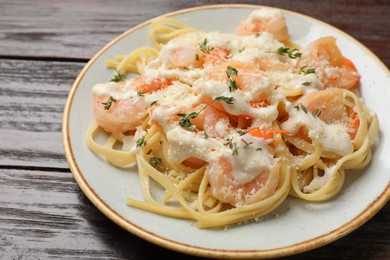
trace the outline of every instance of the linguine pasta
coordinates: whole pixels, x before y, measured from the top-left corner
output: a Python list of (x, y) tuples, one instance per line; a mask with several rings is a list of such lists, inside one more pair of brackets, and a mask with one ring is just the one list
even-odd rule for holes
[[(137, 164), (144, 201), (127, 198), (128, 205), (171, 217), (195, 220), (199, 228), (213, 228), (258, 219), (275, 209), (289, 196), (311, 201), (324, 201), (336, 196), (342, 188), (347, 170), (364, 168), (371, 161), (371, 147), (378, 134), (379, 124), (375, 113), (366, 107), (359, 95), (358, 83), (360, 76), (352, 62), (341, 54), (334, 37), (323, 37), (301, 48), (291, 42), (285, 19), (281, 11), (261, 9), (255, 11), (231, 33), (203, 32), (171, 18), (154, 19), (150, 26), (150, 40), (154, 47), (142, 47), (126, 55), (120, 55), (106, 62), (107, 67), (116, 70), (110, 82), (96, 84), (93, 88), (95, 121), (88, 130), (86, 142), (90, 149), (105, 158), (111, 164), (118, 167), (126, 167)], [(155, 189), (164, 191), (164, 196), (155, 196)]]

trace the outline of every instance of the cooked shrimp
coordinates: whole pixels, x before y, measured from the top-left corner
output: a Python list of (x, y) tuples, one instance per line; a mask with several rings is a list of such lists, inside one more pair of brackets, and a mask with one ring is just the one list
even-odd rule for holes
[(251, 63), (246, 63), (238, 61), (229, 60), (206, 70), (206, 75), (208, 79), (228, 82), (229, 80), (227, 73), (228, 68), (237, 70), (237, 73), (231, 75), (231, 79), (237, 83), (238, 88), (244, 90), (248, 90), (252, 89), (251, 85), (257, 81), (261, 75), (261, 71), (257, 68), (255, 64)]
[[(204, 138), (222, 138), (229, 126), (229, 120), (226, 114), (217, 109), (209, 104), (203, 103), (191, 108), (187, 107), (182, 107), (178, 113), (168, 119), (169, 123), (178, 124), (182, 127), (187, 130), (196, 132), (203, 131)], [(188, 158), (181, 163), (192, 168), (200, 168), (207, 163), (202, 159), (193, 156)]]
[(358, 130), (359, 126), (359, 119), (356, 112), (353, 108), (345, 105), (343, 95), (344, 90), (336, 88), (329, 88), (324, 90), (313, 92), (304, 96), (297, 101), (297, 104), (301, 104), (305, 107), (307, 111), (315, 114), (322, 120), (327, 124), (336, 123), (341, 123), (346, 126), (351, 139), (353, 140)]
[(311, 43), (308, 49), (298, 61), (297, 68), (303, 72), (305, 69), (314, 69), (317, 75), (324, 85), (326, 87), (335, 87), (347, 89), (350, 89), (356, 86), (360, 77), (355, 66), (351, 61), (344, 57), (336, 44), (336, 39), (330, 36), (321, 38)]
[(252, 13), (247, 20), (241, 22), (239, 26), (235, 29), (235, 34), (240, 35), (252, 35), (264, 31), (268, 32), (274, 35), (274, 37), (280, 41), (285, 42), (289, 40), (290, 36), (288, 33), (288, 29), (287, 27), (285, 18), (283, 14), (280, 10), (268, 9), (259, 9)]
[[(231, 139), (231, 143), (235, 143), (239, 151), (233, 158), (234, 161), (230, 161), (227, 157), (222, 156), (210, 162), (205, 172), (209, 175), (209, 180), (213, 196), (224, 202), (236, 206), (240, 204), (251, 204), (262, 200), (274, 194), (277, 188), (279, 180), (279, 163), (273, 156), (271, 150), (270, 141), (264, 139), (271, 139), (274, 134), (282, 133), (283, 134), (289, 133), (282, 130), (261, 130), (258, 128), (253, 128), (246, 131), (246, 134), (240, 136), (239, 139)], [(233, 171), (244, 172), (245, 179), (236, 177)]]
[(172, 80), (167, 78), (149, 78), (145, 75), (141, 75), (133, 79), (133, 84), (137, 91), (144, 93), (148, 93), (165, 88), (172, 84)]
[(203, 67), (204, 67), (217, 64), (217, 63), (221, 63), (227, 60), (229, 52), (228, 50), (220, 47), (215, 47), (217, 48), (214, 48), (210, 51), (206, 53), (204, 53), (203, 63)]
[[(136, 127), (140, 125), (143, 119), (147, 115), (150, 105), (145, 100), (143, 94), (139, 95), (140, 94), (124, 98), (117, 98), (110, 95), (108, 90), (108, 92), (102, 95), (98, 95), (94, 94), (94, 112), (97, 123), (106, 131), (114, 133), (120, 133), (136, 129)], [(171, 80), (163, 78), (161, 79), (149, 79), (145, 76), (139, 76), (127, 82), (111, 83), (113, 88), (114, 88), (113, 93), (115, 93), (115, 89), (124, 89), (126, 84), (131, 84), (127, 86), (130, 91), (147, 94), (147, 93), (164, 88), (171, 84)]]
[(243, 184), (239, 184), (236, 178), (233, 174), (233, 169), (232, 164), (226, 157), (221, 157), (215, 161), (211, 162), (205, 172), (209, 176), (209, 180), (213, 196), (226, 203), (229, 203), (234, 206), (238, 204), (251, 204), (267, 198), (274, 194), (278, 185), (279, 179), (279, 172), (278, 170), (279, 166), (276, 162), (270, 171), (266, 170), (260, 171), (258, 175), (252, 180)]
[(182, 46), (170, 50), (168, 55), (168, 59), (170, 64), (172, 68), (187, 68), (191, 67), (196, 68), (201, 66), (202, 62), (200, 59), (201, 55), (201, 53), (197, 48), (190, 46)]
[(260, 128), (252, 128), (248, 130), (247, 133), (253, 136), (260, 137), (266, 139), (270, 139), (276, 134), (287, 134), (287, 135), (291, 134), (290, 132), (282, 130), (274, 129), (261, 130)]
[[(99, 125), (106, 131), (113, 133), (120, 133), (135, 129), (139, 125), (141, 124), (142, 120), (147, 114), (147, 109), (148, 105), (143, 97), (136, 97), (124, 99), (116, 99), (109, 96), (94, 96), (94, 111), (96, 120)], [(111, 105), (108, 109), (107, 106), (111, 101)]]
[[(250, 105), (255, 108), (262, 106), (263, 107), (269, 104), (268, 101), (272, 94), (272, 88), (268, 80), (261, 71), (257, 68), (255, 64), (251, 63), (244, 63), (244, 62), (229, 60), (231, 61), (224, 62), (207, 70), (206, 71), (206, 76), (210, 79), (219, 81), (223, 81), (229, 84), (230, 81), (234, 81), (237, 88), (247, 93), (247, 95), (251, 97)], [(217, 102), (211, 105), (222, 111), (226, 112), (222, 105)], [(234, 69), (237, 73), (231, 73)]]
[(204, 67), (217, 64), (226, 61), (228, 57), (229, 51), (226, 49), (220, 47), (216, 47), (206, 52), (202, 51), (198, 48), (187, 46), (183, 46), (185, 47), (180, 47), (170, 50), (168, 57), (169, 63), (171, 68), (197, 68)]
[(207, 104), (200, 104), (196, 106), (185, 111), (186, 114), (197, 113), (197, 116), (191, 119), (190, 120), (191, 125), (196, 126), (196, 130), (205, 131), (209, 137), (222, 137), (226, 129), (229, 125), (229, 121), (227, 115), (214, 107)]

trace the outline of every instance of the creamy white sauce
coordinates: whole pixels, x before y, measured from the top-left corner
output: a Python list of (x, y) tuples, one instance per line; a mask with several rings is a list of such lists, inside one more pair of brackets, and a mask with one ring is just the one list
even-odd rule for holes
[(231, 141), (237, 144), (237, 153), (235, 156), (231, 156), (231, 158), (233, 169), (233, 174), (236, 178), (239, 185), (241, 185), (251, 181), (258, 175), (263, 171), (268, 171), (275, 162), (275, 160), (273, 157), (273, 153), (270, 149), (265, 139), (261, 138), (257, 138), (252, 136), (248, 134), (241, 136), (235, 136)]
[(324, 152), (325, 151), (333, 152), (342, 156), (353, 152), (353, 144), (349, 136), (347, 128), (341, 124), (327, 124), (317, 117), (313, 116), (313, 114), (309, 112), (305, 112), (301, 109), (298, 110), (290, 105), (289, 110), (289, 119), (280, 125), (282, 129), (293, 133), (295, 133), (302, 127), (306, 127), (309, 131), (309, 136), (314, 142), (318, 142), (322, 144)]
[(212, 97), (214, 99), (221, 96), (229, 97), (233, 97), (235, 101), (232, 105), (225, 102), (219, 102), (225, 107), (226, 111), (233, 115), (248, 115), (262, 120), (268, 122), (275, 120), (278, 114), (277, 108), (277, 104), (268, 106), (268, 107), (255, 108), (250, 105), (250, 101), (252, 97), (246, 93), (238, 89), (234, 91), (230, 92), (227, 84), (223, 82), (208, 80), (209, 81), (200, 82), (199, 85), (201, 89), (202, 94), (206, 96)]
[[(98, 84), (93, 87), (93, 95), (98, 96), (111, 96), (116, 99), (143, 98), (149, 105), (157, 100), (158, 104), (151, 111), (151, 120), (163, 127), (169, 142), (168, 159), (173, 162), (180, 163), (191, 157), (196, 157), (211, 163), (222, 157), (228, 158), (232, 165), (233, 174), (239, 186), (251, 181), (263, 171), (269, 171), (273, 165), (277, 162), (267, 140), (246, 134), (240, 136), (229, 124), (227, 120), (221, 120), (212, 125), (219, 138), (206, 138), (206, 132), (200, 131), (189, 131), (181, 127), (178, 122), (171, 120), (184, 110), (202, 103), (204, 97), (212, 98), (214, 102), (219, 102), (228, 113), (234, 116), (245, 115), (253, 118), (252, 127), (258, 127), (262, 129), (270, 129), (278, 116), (278, 105), (282, 102), (286, 104), (289, 119), (282, 124), (281, 128), (294, 134), (302, 127), (306, 127), (309, 131), (309, 137), (313, 140), (322, 144), (324, 150), (345, 156), (353, 151), (353, 145), (345, 126), (338, 124), (326, 124), (317, 117), (301, 110), (297, 111), (276, 88), (282, 88), (286, 90), (300, 91), (304, 94), (324, 88), (319, 78), (323, 74), (334, 75), (337, 71), (331, 68), (320, 68), (314, 73), (310, 74), (298, 73), (293, 70), (298, 60), (274, 53), (278, 48), (285, 46), (273, 37), (272, 33), (264, 32), (257, 35), (247, 36), (239, 36), (218, 32), (195, 32), (181, 35), (167, 43), (161, 50), (160, 56), (148, 64), (144, 73), (151, 80), (157, 78), (168, 78), (173, 79), (172, 84), (166, 88), (149, 93), (145, 93), (143, 97), (139, 97), (136, 90), (132, 84), (132, 80), (122, 83), (111, 82), (103, 84)], [(283, 65), (283, 69), (272, 70), (254, 74), (246, 73), (250, 80), (246, 82), (246, 88), (230, 91), (227, 80), (221, 81), (209, 80), (205, 73), (213, 73), (213, 67), (205, 68), (193, 66), (192, 62), (196, 63), (198, 46), (207, 38), (207, 46), (211, 48), (222, 48), (228, 51), (230, 60), (254, 65), (259, 59)], [(265, 10), (261, 9), (252, 13), (248, 20), (255, 20), (261, 18), (269, 18), (271, 22), (277, 23), (283, 14), (276, 10)], [(315, 178), (309, 186), (305, 188), (309, 191), (317, 189), (326, 183), (330, 170), (322, 177)], [(270, 103), (268, 106), (254, 108), (249, 102), (258, 100), (265, 95)], [(229, 104), (223, 101), (215, 101), (216, 97), (227, 97), (234, 98), (233, 104)], [(173, 60), (178, 49), (185, 59), (181, 60)], [(142, 130), (136, 132), (135, 140), (145, 134)], [(233, 144), (233, 150), (228, 143)]]
[(311, 193), (316, 191), (320, 189), (326, 185), (326, 184), (332, 177), (335, 173), (335, 165), (325, 169), (324, 174), (321, 176), (315, 176), (309, 184), (302, 189), (304, 190), (302, 191)]
[(149, 104), (155, 101), (158, 101), (159, 105), (166, 106), (186, 106), (199, 103), (201, 96), (196, 93), (194, 89), (190, 86), (186, 84), (182, 83), (178, 81), (174, 81), (169, 87), (153, 92), (144, 96), (146, 100)]
[(323, 85), (315, 74), (301, 74), (293, 73), (289, 71), (271, 71), (266, 73), (266, 75), (272, 83), (272, 85), (282, 87), (283, 89), (296, 90), (303, 90), (303, 93), (309, 93), (319, 89), (323, 89)]
[(111, 96), (115, 99), (125, 99), (135, 97), (137, 96), (137, 92), (132, 84), (132, 80), (130, 80), (123, 83), (119, 84), (115, 82), (101, 83), (97, 84), (93, 86), (92, 91), (94, 95), (99, 97), (104, 96)]
[(223, 148), (221, 143), (214, 139), (205, 139), (203, 135), (196, 135), (178, 126), (177, 126), (165, 132), (169, 141), (170, 146), (168, 152), (168, 159), (173, 162), (180, 163), (192, 156), (202, 159), (206, 161), (210, 161), (214, 159), (219, 157)]

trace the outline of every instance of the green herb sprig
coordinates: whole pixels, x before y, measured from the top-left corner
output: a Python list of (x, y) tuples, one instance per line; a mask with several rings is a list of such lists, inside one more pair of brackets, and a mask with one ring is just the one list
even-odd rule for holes
[(220, 97), (216, 97), (215, 100), (219, 101), (223, 101), (227, 103), (228, 104), (233, 104), (235, 100), (233, 97), (219, 96)]
[(116, 103), (116, 101), (111, 95), (109, 99), (107, 102), (101, 102), (101, 104), (105, 105), (104, 108), (105, 110), (109, 110), (111, 108), (112, 104), (112, 103)]
[(238, 155), (238, 148), (236, 143), (232, 141), (232, 137), (231, 139), (228, 139), (226, 143), (225, 144), (225, 145), (229, 145), (229, 147), (232, 151), (232, 155), (235, 156), (233, 155)]
[(300, 68), (300, 73), (299, 71), (300, 75), (302, 73), (306, 75), (309, 74), (315, 73), (316, 69), (314, 68), (305, 69), (307, 68), (307, 65), (304, 66)]
[(199, 45), (201, 51), (205, 53), (208, 53), (214, 49), (214, 48), (207, 45), (208, 42), (206, 37)]
[(110, 80), (110, 82), (121, 82), (126, 80), (127, 79), (126, 75), (121, 73), (117, 70), (116, 70), (114, 74)]
[(307, 113), (307, 111), (306, 107), (302, 104), (301, 103), (299, 104), (294, 106), (294, 107), (298, 112), (301, 108), (303, 112), (306, 113)]
[(244, 130), (239, 130), (235, 132), (237, 133), (241, 136), (245, 135), (246, 133), (246, 131)]
[(322, 111), (320, 110), (322, 109), (318, 108), (316, 110), (311, 112), (314, 117), (319, 117), (320, 116)]
[(274, 52), (280, 55), (283, 55), (287, 56), (292, 59), (296, 59), (302, 56), (302, 53), (297, 49), (296, 48), (280, 47)]
[(146, 146), (147, 142), (145, 139), (145, 135), (140, 138), (136, 140), (136, 147), (141, 147)]
[(193, 131), (197, 129), (196, 125), (192, 125), (191, 121), (190, 120), (195, 118), (210, 105), (208, 103), (207, 105), (197, 112), (193, 112), (189, 114), (182, 113), (176, 114), (181, 117), (179, 121), (179, 125), (186, 129), (190, 131)]
[(253, 142), (249, 142), (249, 143), (245, 140), (242, 138), (241, 141), (242, 139), (242, 143), (243, 141), (245, 145), (244, 148), (245, 150), (248, 146), (249, 148), (249, 145), (253, 144)]
[(162, 163), (162, 159), (158, 157), (154, 156), (155, 157), (151, 157), (149, 161), (151, 165), (155, 168), (156, 168)]
[(229, 86), (229, 90), (231, 93), (233, 89), (238, 89), (238, 85), (237, 84), (233, 78), (233, 76), (237, 76), (238, 74), (238, 70), (236, 68), (229, 66), (228, 65), (226, 72), (226, 74), (229, 79), (228, 86)]

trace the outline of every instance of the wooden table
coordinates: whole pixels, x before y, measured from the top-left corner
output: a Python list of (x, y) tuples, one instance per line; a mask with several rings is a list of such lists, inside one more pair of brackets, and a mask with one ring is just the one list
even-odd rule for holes
[[(62, 113), (67, 96), (73, 82), (82, 68), (95, 53), (116, 36), (143, 21), (170, 11), (207, 4), (232, 3), (232, 1), (140, 0), (133, 1), (73, 0), (52, 1), (48, 0), (0, 0), (0, 198), (0, 259), (143, 259), (147, 257), (184, 257), (189, 260), (197, 257), (182, 255), (146, 242), (121, 229), (96, 209), (84, 195), (73, 178), (64, 155), (61, 134)], [(280, 0), (248, 1), (237, 0), (233, 3), (263, 4), (288, 9), (312, 16), (340, 28), (360, 41), (373, 51), (386, 65), (390, 66), (390, 2), (386, 0), (332, 1), (284, 1)], [(287, 257), (287, 259), (318, 258), (325, 259), (337, 256), (341, 259), (390, 259), (390, 206), (388, 203), (367, 223), (350, 234), (326, 246), (298, 255)]]

